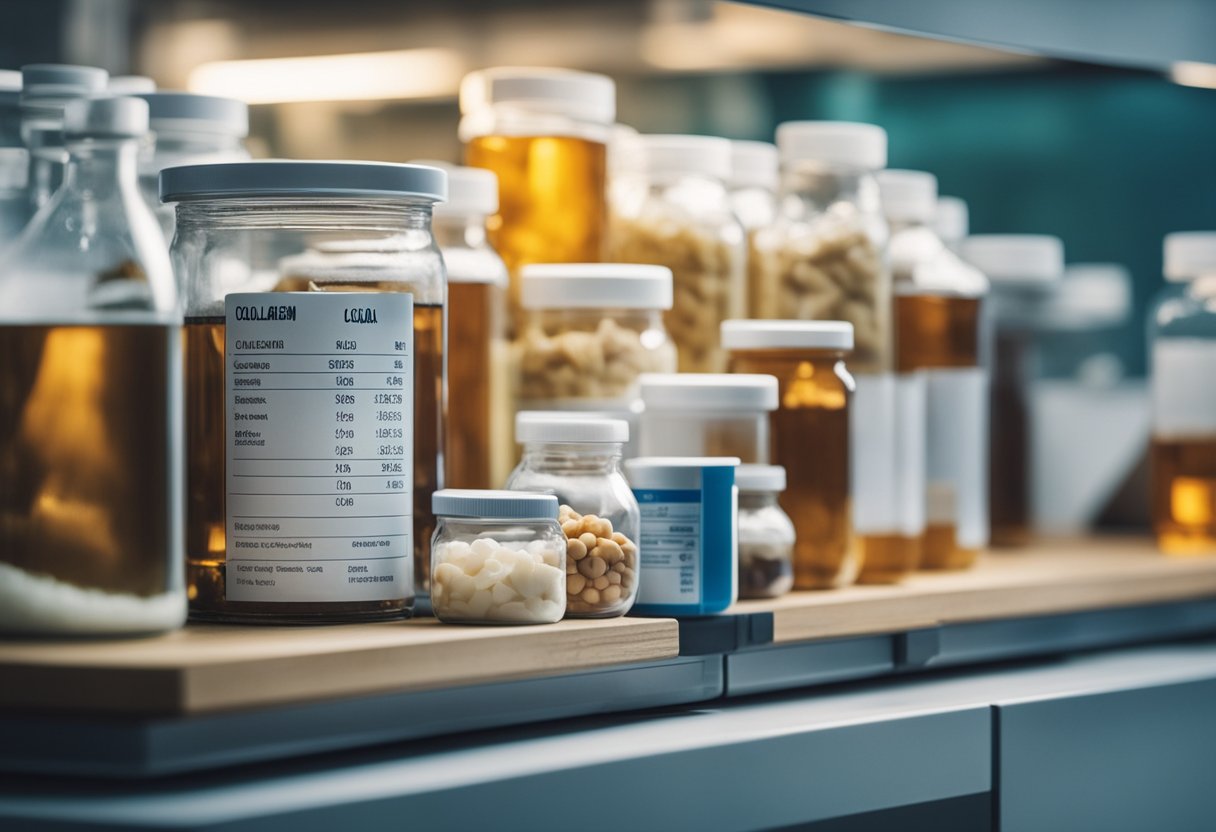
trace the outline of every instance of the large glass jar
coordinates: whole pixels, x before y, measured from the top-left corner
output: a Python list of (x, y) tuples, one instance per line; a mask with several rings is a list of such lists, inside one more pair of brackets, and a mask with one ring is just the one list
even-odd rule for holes
[(615, 84), (606, 76), (553, 68), (499, 67), (474, 72), (463, 78), (460, 91), (461, 122), (459, 132), (468, 165), (492, 170), (498, 178), (500, 208), (489, 223), (490, 241), (506, 263), (511, 275), (511, 332), (518, 324), (519, 268), (528, 263), (596, 262), (603, 259), (607, 219), (606, 192), (606, 145), (615, 114)]
[(756, 141), (731, 141), (731, 173), (728, 183), (730, 203), (747, 234), (748, 239), (747, 298), (747, 312), (754, 317), (762, 304), (761, 293), (763, 282), (761, 275), (761, 260), (756, 250), (756, 233), (774, 223), (777, 209), (778, 165), (778, 150), (772, 143)]
[(558, 522), (558, 500), (551, 495), (506, 491), (444, 489), (433, 494), (433, 507), (437, 520), (431, 548), (433, 582), (431, 596), (433, 612), (441, 622), (471, 624), (542, 624), (560, 621), (566, 609), (567, 562), (566, 539)]
[(609, 259), (616, 262), (658, 264), (669, 268), (673, 276), (674, 298), (671, 310), (665, 315), (666, 327), (676, 346), (680, 372), (722, 372), (726, 362), (718, 344), (718, 328), (722, 320), (746, 314), (746, 234), (732, 210), (725, 183), (730, 173), (730, 143), (725, 139), (703, 136), (641, 135), (632, 144), (633, 169), (615, 182), (612, 197)]
[[(431, 204), (445, 197), (446, 175), (434, 168), (378, 162), (234, 162), (170, 168), (161, 174), (162, 199), (178, 203), (173, 258), (179, 280), (185, 285), (187, 474), (186, 539), (192, 615), (202, 618), (259, 621), (361, 620), (399, 616), (411, 610), (416, 582), (425, 587), (433, 523), (430, 494), (442, 486), (442, 431), (445, 403), (445, 283), (442, 259), (431, 232)], [(280, 262), (284, 250), (304, 253)]]
[(560, 503), (560, 523), (568, 541), (566, 571), (566, 608), (568, 617), (595, 618), (622, 616), (632, 607), (638, 590), (640, 514), (638, 503), (621, 469), (622, 447), (629, 437), (628, 424), (621, 420), (583, 417), (566, 413), (521, 412), (516, 419), (516, 435), (524, 450), (522, 461), (507, 481), (507, 489), (554, 494)]
[(64, 116), (64, 136), (70, 155), (63, 186), (35, 216), (0, 267), (0, 631), (48, 635), (127, 634), (170, 630), (185, 621), (181, 531), (181, 316), (171, 266), (156, 221), (138, 196), (136, 161), (138, 142), (147, 129), (147, 105), (129, 97), (72, 101)]
[(859, 546), (853, 531), (853, 476), (850, 408), (855, 385), (844, 361), (852, 345), (852, 326), (846, 322), (760, 321), (728, 321), (723, 326), (723, 344), (730, 351), (732, 372), (775, 376), (779, 406), (772, 415), (771, 460), (785, 468), (787, 484), (779, 499), (795, 525), (794, 586), (800, 589), (819, 589), (851, 584), (859, 573), (863, 556), (873, 554)]
[(646, 374), (639, 379), (643, 408), (639, 446), (641, 456), (737, 457), (746, 463), (768, 463), (770, 453), (770, 414), (778, 408), (778, 380), (769, 374)]
[(779, 505), (778, 496), (787, 487), (784, 467), (768, 465), (740, 465), (736, 470), (736, 482), (739, 492), (738, 523), (739, 599), (773, 598), (784, 594), (792, 588), (794, 579), (793, 556), (796, 534), (792, 521)]
[(64, 144), (64, 109), (67, 102), (100, 93), (104, 88), (109, 75), (105, 70), (92, 67), (52, 64), (35, 64), (22, 67), (21, 116), (21, 132), (23, 141), (29, 153), (29, 174), (27, 178), (27, 206), (31, 215), (45, 204), (61, 185), (69, 153)]
[(1216, 232), (1179, 232), (1165, 238), (1165, 275), (1171, 285), (1154, 304), (1149, 319), (1153, 412), (1153, 439), (1151, 455), (1152, 520), (1161, 550), (1172, 555), (1216, 554)]

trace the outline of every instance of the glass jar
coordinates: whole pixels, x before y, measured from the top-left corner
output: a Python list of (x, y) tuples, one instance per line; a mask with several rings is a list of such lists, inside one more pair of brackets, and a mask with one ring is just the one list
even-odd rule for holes
[(672, 274), (663, 266), (628, 264), (540, 264), (525, 267), (522, 272), (522, 304), (525, 316), (522, 332), (514, 348), (517, 399), (520, 410), (573, 410), (625, 419), (636, 434), (640, 404), (638, 383), (643, 372), (675, 373), (677, 353), (665, 330), (662, 315), (672, 304)]
[(507, 489), (554, 494), (559, 499), (561, 528), (568, 539), (566, 615), (577, 618), (600, 618), (624, 615), (633, 606), (638, 586), (639, 506), (621, 470), (622, 447), (629, 437), (629, 425), (621, 420), (583, 417), (566, 413), (521, 412), (516, 419), (516, 436), (524, 448), (523, 459), (507, 481)]
[(509, 278), (503, 261), (487, 242), (486, 219), (498, 210), (497, 182), (492, 172), (476, 168), (443, 166), (448, 175), (449, 199), (434, 208), (434, 232), (444, 259), (448, 278), (448, 379), (449, 401), (446, 440), (446, 485), (460, 489), (484, 489), (504, 482), (515, 461), (512, 433), (512, 405), (510, 357), (506, 334), (506, 296)]
[[(416, 583), (425, 587), (433, 522), (430, 494), (442, 486), (442, 429), (445, 405), (445, 284), (442, 258), (431, 233), (431, 204), (445, 197), (445, 174), (434, 168), (378, 162), (236, 162), (171, 168), (161, 173), (161, 198), (178, 204), (173, 261), (185, 291), (187, 473), (186, 539), (192, 614), (200, 618), (277, 622), (390, 618), (410, 612)], [(283, 250), (305, 253), (280, 263)]]
[(786, 488), (786, 472), (781, 466), (765, 465), (740, 465), (736, 471), (736, 482), (739, 492), (738, 527), (739, 599), (775, 598), (789, 592), (794, 582), (793, 556), (796, 533), (792, 521), (779, 505), (778, 496)]
[(731, 173), (728, 184), (731, 207), (746, 232), (748, 240), (747, 279), (748, 296), (747, 303), (748, 314), (755, 315), (761, 304), (761, 288), (763, 284), (760, 268), (761, 262), (756, 249), (756, 233), (771, 225), (776, 218), (778, 177), (778, 154), (776, 146), (769, 142), (751, 141), (731, 141)]
[(157, 216), (167, 240), (171, 241), (174, 233), (174, 207), (159, 202), (158, 181), (160, 171), (172, 166), (240, 161), (250, 158), (243, 142), (249, 131), (248, 104), (233, 99), (179, 92), (157, 92), (153, 89), (136, 96), (148, 102), (150, 114), (150, 135), (140, 156), (140, 184), (144, 198)]
[(718, 343), (718, 327), (723, 319), (745, 315), (747, 239), (742, 226), (733, 213), (725, 184), (730, 172), (730, 143), (724, 139), (704, 136), (642, 135), (632, 145), (633, 168), (613, 187), (609, 259), (621, 263), (650, 263), (669, 267), (673, 276), (673, 305), (665, 317), (666, 328), (676, 345), (680, 372), (722, 372), (726, 364)]
[(772, 415), (772, 460), (785, 468), (787, 484), (779, 499), (795, 526), (794, 587), (801, 589), (822, 589), (853, 583), (861, 567), (863, 552), (853, 532), (852, 450), (850, 407), (855, 385), (844, 360), (852, 346), (852, 326), (845, 322), (759, 321), (727, 321), (722, 328), (723, 345), (730, 351), (732, 372), (775, 375), (780, 405)]
[(1155, 303), (1150, 314), (1149, 342), (1151, 351), (1153, 438), (1150, 459), (1152, 490), (1151, 515), (1160, 549), (1170, 555), (1216, 554), (1216, 383), (1216, 249), (1216, 232), (1178, 232), (1165, 237), (1165, 277), (1172, 284)]
[(558, 522), (558, 501), (551, 495), (521, 493), (509, 491), (443, 489), (433, 494), (433, 510), (438, 520), (430, 548), (433, 577), (431, 601), (435, 617), (445, 623), (482, 624), (541, 624), (558, 622), (566, 609), (567, 558), (565, 537)]
[(692, 456), (737, 457), (747, 463), (768, 463), (770, 450), (770, 413), (778, 408), (778, 380), (770, 375), (748, 374), (645, 374), (640, 379), (640, 391), (643, 407), (639, 447), (642, 456)]
[(181, 316), (168, 254), (154, 219), (137, 195), (136, 160), (138, 142), (148, 127), (145, 104), (126, 97), (71, 101), (64, 116), (64, 136), (70, 155), (63, 186), (35, 216), (0, 268), (0, 532), (0, 632), (47, 635), (113, 635), (165, 631), (181, 625), (186, 615), (181, 536)]
[(465, 164), (491, 170), (498, 176), (500, 208), (489, 224), (490, 241), (510, 270), (511, 330), (514, 334), (519, 315), (518, 269), (526, 263), (596, 262), (603, 259), (607, 219), (606, 188), (606, 145), (615, 114), (615, 84), (606, 76), (553, 68), (501, 67), (472, 72), (461, 81), (459, 138), (465, 145)]
[(987, 363), (990, 381), (989, 408), (989, 501), (990, 539), (992, 546), (1022, 546), (1030, 540), (1030, 462), (1033, 445), (1029, 406), (1030, 385), (1039, 373), (1039, 349), (1036, 341), (1043, 324), (1045, 310), (1059, 284), (1064, 268), (1063, 244), (1058, 238), (1045, 235), (972, 235), (963, 242), (963, 258), (986, 275), (990, 282), (989, 311), (985, 316), (992, 329), (993, 347)]
[(980, 363), (982, 301), (988, 289), (987, 278), (948, 249), (931, 226), (938, 211), (936, 176), (922, 171), (886, 170), (878, 174), (883, 206), (891, 231), (889, 247), (895, 294), (896, 368), (900, 378), (901, 425), (922, 424), (925, 429), (915, 434), (904, 430), (898, 435), (905, 453), (900, 463), (901, 504), (915, 499), (916, 525), (921, 531), (919, 567), (927, 569), (959, 569), (971, 566), (988, 543), (987, 490), (987, 373)]
[(27, 210), (31, 216), (48, 201), (61, 184), (68, 155), (64, 142), (64, 108), (69, 101), (100, 93), (104, 88), (109, 74), (104, 70), (91, 67), (53, 64), (35, 64), (22, 67), (21, 116), (21, 135), (29, 154), (29, 173), (27, 179)]

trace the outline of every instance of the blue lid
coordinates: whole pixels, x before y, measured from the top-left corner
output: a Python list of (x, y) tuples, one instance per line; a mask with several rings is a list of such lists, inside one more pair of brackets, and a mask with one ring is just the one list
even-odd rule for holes
[(465, 518), (525, 520), (556, 520), (558, 516), (558, 501), (555, 495), (501, 490), (444, 489), (434, 492), (432, 499), (432, 509), (435, 515), (444, 517)]
[(248, 106), (245, 102), (234, 99), (182, 92), (170, 92), (158, 91), (139, 94), (135, 96), (148, 102), (150, 119), (153, 123), (181, 121), (190, 123), (191, 128), (209, 132), (216, 132), (241, 137), (247, 136), (249, 128)]
[(447, 199), (446, 173), (442, 169), (425, 166), (383, 162), (339, 161), (257, 160), (169, 167), (161, 171), (159, 193), (162, 202), (258, 197), (345, 197), (412, 198), (434, 202)]

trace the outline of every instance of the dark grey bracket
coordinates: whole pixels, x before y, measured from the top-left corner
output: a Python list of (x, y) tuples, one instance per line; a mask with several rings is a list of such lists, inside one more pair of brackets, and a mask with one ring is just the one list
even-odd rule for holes
[(729, 614), (709, 617), (683, 619), (679, 621), (680, 654), (686, 656), (717, 654), (727, 654), (752, 647), (770, 644), (773, 639), (773, 614), (768, 612), (733, 615)]

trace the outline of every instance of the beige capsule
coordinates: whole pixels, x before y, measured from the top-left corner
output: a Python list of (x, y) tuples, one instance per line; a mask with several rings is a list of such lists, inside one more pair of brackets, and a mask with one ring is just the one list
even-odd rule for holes
[(622, 590), (620, 586), (612, 585), (602, 590), (601, 595), (601, 599), (604, 604), (614, 604), (620, 601), (622, 596)]
[(595, 578), (592, 584), (595, 589), (602, 591), (608, 588), (611, 583), (607, 575), (602, 575), (599, 577)]
[(597, 578), (605, 574), (608, 570), (608, 564), (603, 558), (593, 555), (579, 562), (579, 572), (588, 578), (593, 579)]
[(589, 604), (599, 604), (601, 597), (600, 592), (593, 587), (587, 587), (581, 592), (580, 596), (583, 601)]
[(583, 591), (587, 584), (587, 579), (581, 574), (567, 575), (567, 593), (570, 595), (578, 595)]
[(580, 560), (586, 557), (588, 549), (584, 542), (579, 538), (574, 538), (567, 541), (567, 556), (575, 560)]
[(579, 521), (571, 518), (572, 519), (567, 519), (561, 524), (563, 532), (568, 538), (574, 538), (578, 536), (580, 525), (581, 525)]
[(619, 585), (622, 581), (621, 573), (614, 571), (610, 571), (605, 576), (610, 584)]
[(622, 560), (624, 556), (623, 551), (620, 545), (610, 538), (600, 537), (597, 542), (597, 547), (599, 554), (611, 564)]
[(577, 539), (585, 546), (588, 551), (594, 549), (597, 544), (598, 539), (592, 532), (583, 532)]
[(621, 562), (614, 563), (611, 567), (612, 571), (618, 573), (622, 573), (626, 571), (629, 567), (625, 562), (621, 561)]

